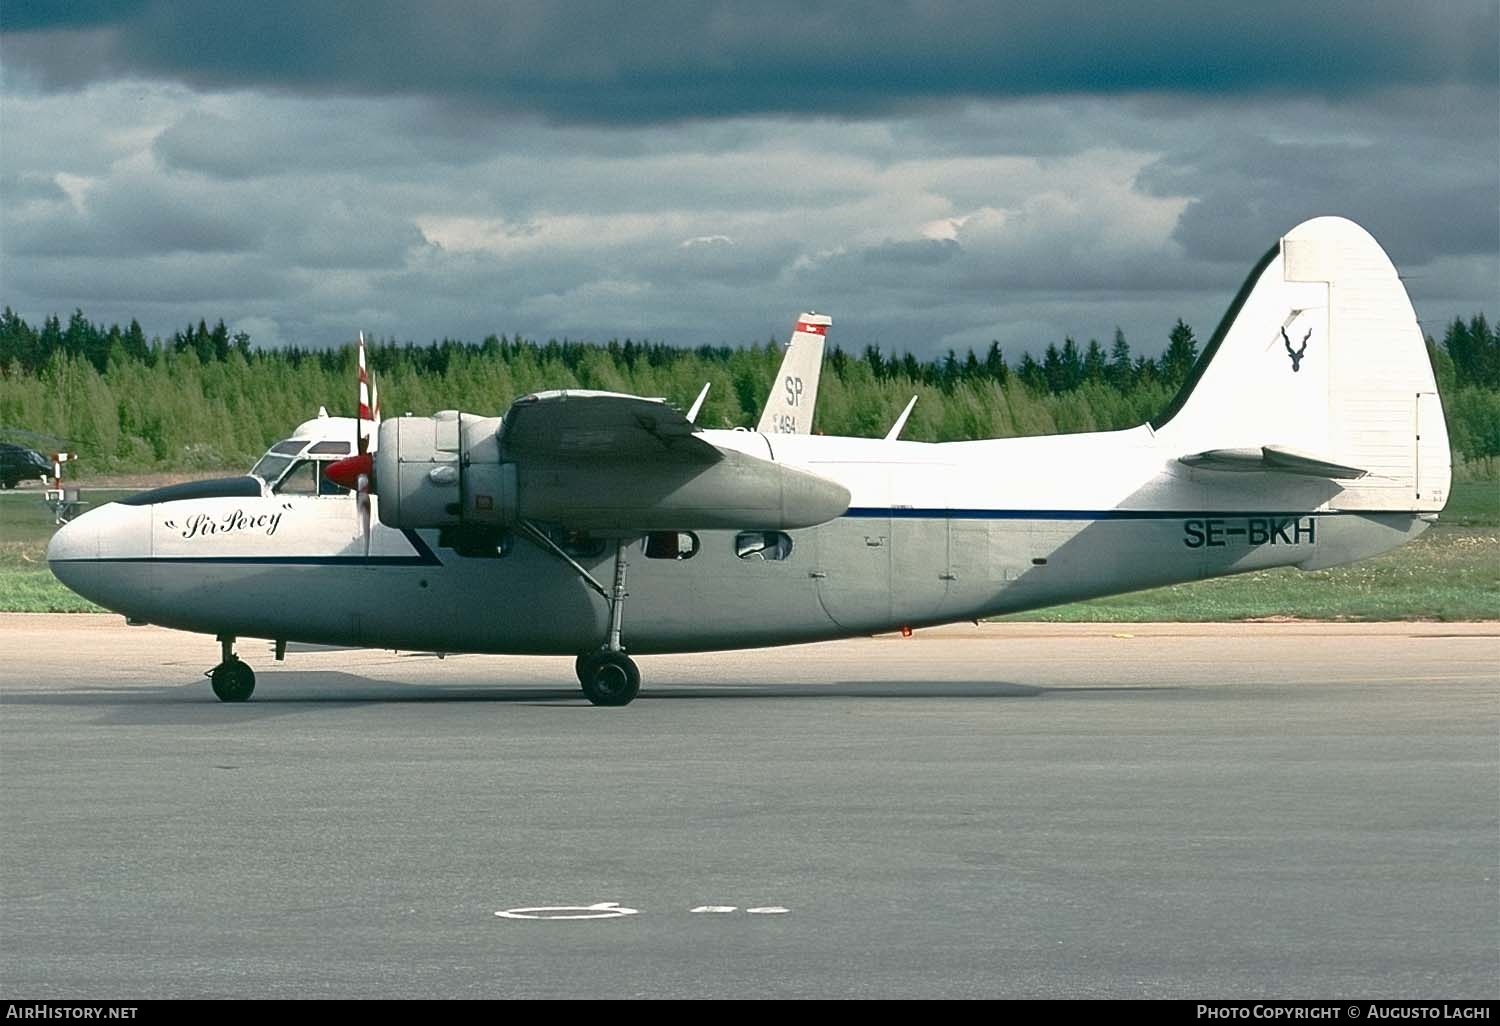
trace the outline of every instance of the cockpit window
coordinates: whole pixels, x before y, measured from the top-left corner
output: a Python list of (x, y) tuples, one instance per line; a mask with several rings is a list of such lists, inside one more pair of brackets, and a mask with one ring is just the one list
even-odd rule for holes
[(326, 440), (315, 443), (308, 451), (308, 455), (348, 455), (351, 451), (351, 444), (347, 441), (336, 441)]
[(299, 454), (307, 443), (305, 440), (284, 440), (273, 445), (269, 451), (271, 453), (292, 456)]
[(281, 480), (273, 489), (276, 494), (314, 495), (318, 493), (318, 465), (315, 461), (305, 460), (297, 463)]
[(269, 453), (260, 459), (251, 470), (251, 474), (260, 478), (269, 484), (274, 484), (277, 480), (293, 462), (290, 457), (275, 455)]

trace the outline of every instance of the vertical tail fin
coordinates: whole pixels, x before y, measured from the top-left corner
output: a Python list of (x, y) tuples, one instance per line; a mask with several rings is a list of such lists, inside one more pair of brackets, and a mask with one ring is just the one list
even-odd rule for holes
[[(1451, 473), (1447, 431), (1424, 338), (1404, 286), (1386, 253), (1363, 228), (1341, 217), (1320, 217), (1296, 226), (1263, 258), (1241, 290), (1177, 399), (1154, 425), (1159, 438), (1189, 456), (1274, 450), (1262, 470), (1302, 474), (1318, 463), (1366, 472), (1362, 477), (1344, 480), (1334, 505), (1349, 510), (1437, 511), (1446, 503)], [(1195, 465), (1221, 470), (1211, 458)], [(1303, 469), (1288, 469), (1287, 452)]]
[(811, 431), (827, 331), (832, 322), (829, 316), (805, 312), (799, 316), (766, 405), (756, 430), (764, 434), (807, 434)]

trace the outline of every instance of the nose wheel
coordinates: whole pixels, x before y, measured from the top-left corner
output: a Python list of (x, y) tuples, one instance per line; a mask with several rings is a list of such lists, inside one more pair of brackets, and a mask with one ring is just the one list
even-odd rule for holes
[(208, 672), (214, 693), (221, 702), (243, 702), (251, 697), (255, 684), (254, 671), (233, 652), (234, 637), (221, 637), (222, 662)]
[(631, 658), (623, 652), (601, 650), (579, 656), (575, 668), (586, 698), (595, 706), (623, 706), (630, 703), (637, 695), (641, 681), (639, 669)]

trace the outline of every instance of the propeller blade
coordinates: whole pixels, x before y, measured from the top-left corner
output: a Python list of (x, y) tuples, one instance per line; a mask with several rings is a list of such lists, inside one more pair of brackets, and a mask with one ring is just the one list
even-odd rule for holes
[(371, 546), (371, 529), (372, 495), (375, 487), (373, 457), (370, 449), (380, 420), (378, 391), (367, 364), (365, 341), (362, 330), (358, 335), (357, 356), (357, 404), (355, 424), (357, 455), (330, 465), (325, 472), (329, 479), (355, 493), (357, 514), (367, 557)]
[(370, 377), (367, 366), (364, 338), (362, 331), (358, 334), (357, 359), (357, 382), (358, 386), (356, 422), (356, 439), (358, 452), (363, 453), (367, 451), (369, 440), (365, 433), (364, 424), (373, 420), (370, 387)]

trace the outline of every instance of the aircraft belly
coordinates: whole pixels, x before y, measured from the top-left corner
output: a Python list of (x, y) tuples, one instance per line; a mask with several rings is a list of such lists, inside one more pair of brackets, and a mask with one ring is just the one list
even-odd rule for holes
[[(528, 544), (516, 544), (510, 554), (502, 558), (463, 558), (449, 549), (435, 549), (442, 566), (373, 570), (380, 583), (372, 585), (363, 604), (362, 627), (367, 643), (386, 647), (498, 653), (575, 654), (600, 645), (608, 629), (607, 604), (562, 562)], [(596, 578), (607, 583), (613, 570), (611, 559), (588, 567)]]
[(646, 559), (639, 545), (632, 546), (628, 576), (629, 597), (624, 612), (623, 641), (631, 652), (699, 651), (822, 640), (848, 634), (827, 618), (818, 600), (816, 582), (811, 574), (817, 569), (818, 537), (824, 528), (788, 532), (793, 546), (786, 559), (739, 558), (736, 554), (736, 531), (699, 532), (700, 550), (689, 560)]
[(891, 520), (889, 516), (842, 517), (817, 530), (817, 566), (814, 571), (818, 601), (827, 618), (848, 631), (878, 631), (891, 629), (892, 621), (891, 583)]
[(1018, 522), (1018, 539), (1024, 538), (1024, 565), (1017, 566), (1016, 576), (980, 611), (986, 615), (1025, 610), (1199, 579), (1204, 574), (1204, 553), (1184, 544), (1183, 519), (1166, 514), (1139, 518), (1053, 519)]
[(979, 611), (991, 607), (1010, 583), (1016, 581), (1031, 568), (1031, 560), (1035, 554), (1031, 526), (1024, 522), (994, 519), (959, 517), (950, 520), (949, 534), (948, 587), (941, 610), (944, 620), (971, 618)]
[(892, 621), (904, 625), (932, 622), (942, 616), (954, 576), (950, 556), (950, 522), (945, 518), (913, 518), (893, 516), (890, 522), (890, 616)]
[(276, 563), (246, 564), (174, 563), (158, 561), (150, 596), (137, 615), (158, 625), (193, 631), (338, 644), (360, 644), (356, 614), (360, 606), (360, 594), (353, 573), (346, 569), (322, 566), (290, 566)]

